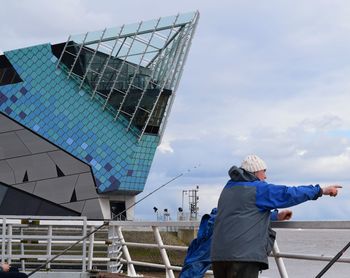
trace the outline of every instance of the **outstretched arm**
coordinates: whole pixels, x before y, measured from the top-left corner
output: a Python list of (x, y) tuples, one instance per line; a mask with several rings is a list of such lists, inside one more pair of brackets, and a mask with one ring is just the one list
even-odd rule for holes
[[(271, 214), (271, 220), (274, 221), (281, 221), (290, 220), (292, 217), (292, 211), (287, 209), (286, 210), (278, 211), (276, 208)], [(319, 194), (319, 196), (326, 195), (333, 197), (337, 196), (338, 192), (338, 188), (339, 189), (343, 187), (339, 185), (329, 185), (331, 186), (326, 186), (321, 188)]]
[(323, 195), (336, 196), (338, 193), (338, 189), (343, 187), (339, 185), (334, 185), (326, 186), (322, 188), (318, 185), (312, 186), (299, 186), (293, 187), (281, 185), (278, 185), (263, 183), (257, 187), (256, 204), (260, 209), (265, 210), (270, 210), (278, 208), (285, 208), (300, 204), (306, 201), (311, 200), (315, 200)]

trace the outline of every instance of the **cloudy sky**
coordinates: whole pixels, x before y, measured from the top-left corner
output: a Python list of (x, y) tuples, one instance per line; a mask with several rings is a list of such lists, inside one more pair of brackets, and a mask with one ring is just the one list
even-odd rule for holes
[(1, 9), (0, 26), (0, 52), (47, 42), (56, 43), (65, 41), (69, 35), (102, 29), (179, 13), (198, 10), (200, 14), (200, 19), (162, 144), (158, 148), (144, 192), (139, 198), (181, 173), (185, 174), (136, 206), (136, 219), (156, 219), (152, 209), (155, 205), (161, 212), (166, 207), (174, 218), (182, 200), (182, 191), (193, 189), (198, 185), (200, 214), (206, 213), (216, 206), (221, 189), (228, 179), (227, 170), (233, 165), (239, 165), (245, 155), (255, 153), (262, 157), (268, 165), (268, 181), (277, 184), (297, 185), (302, 184), (342, 184), (344, 188), (336, 199), (327, 197), (300, 205), (293, 209), (295, 220), (323, 219), (338, 220), (350, 220), (350, 210), (350, 100), (350, 5), (348, 1), (301, 0), (271, 1), (227, 0), (223, 1), (189, 0), (168, 1), (160, 0), (137, 1), (101, 0), (64, 0), (56, 1), (34, 0), (0, 0)]

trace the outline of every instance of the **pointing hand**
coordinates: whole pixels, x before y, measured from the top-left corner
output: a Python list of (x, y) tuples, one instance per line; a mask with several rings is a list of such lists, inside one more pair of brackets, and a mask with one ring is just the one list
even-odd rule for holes
[(331, 186), (327, 186), (322, 188), (323, 194), (324, 195), (328, 195), (332, 197), (333, 197), (337, 196), (338, 192), (338, 189), (343, 187), (339, 185), (329, 185)]

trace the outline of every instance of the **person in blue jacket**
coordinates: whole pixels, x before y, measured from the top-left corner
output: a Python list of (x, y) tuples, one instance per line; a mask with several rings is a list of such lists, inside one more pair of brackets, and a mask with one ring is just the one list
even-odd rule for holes
[(215, 219), (217, 213), (217, 209), (213, 208), (210, 214), (205, 214), (202, 216), (198, 231), (197, 236), (191, 243), (188, 248), (186, 256), (183, 265), (182, 269), (179, 275), (179, 278), (204, 278), (206, 271), (211, 267), (210, 253), (210, 249), (211, 241)]
[(293, 213), (289, 210), (276, 211), (279, 208), (287, 208), (311, 200), (315, 200), (323, 195), (336, 196), (341, 185), (331, 185), (322, 188), (318, 185), (298, 186), (294, 187), (282, 185), (276, 185), (265, 182), (267, 168), (265, 162), (256, 155), (249, 155), (243, 161), (241, 167), (232, 166), (229, 171), (230, 179), (222, 191), (218, 203), (211, 245), (211, 258), (213, 271), (216, 278), (257, 278), (260, 271), (268, 268), (268, 256), (274, 245), (275, 233), (270, 227), (270, 220), (289, 220)]

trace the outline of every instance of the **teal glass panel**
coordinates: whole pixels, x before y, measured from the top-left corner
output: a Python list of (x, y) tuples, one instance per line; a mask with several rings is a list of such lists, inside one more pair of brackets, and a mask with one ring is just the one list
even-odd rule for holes
[(110, 28), (106, 29), (104, 36), (103, 40), (104, 39), (114, 39), (118, 37), (120, 35), (121, 27), (117, 27), (113, 28)]
[(196, 14), (195, 12), (192, 12), (188, 13), (180, 14), (176, 22), (178, 24), (183, 24), (190, 23), (194, 18)]
[(71, 37), (71, 40), (79, 44), (82, 44), (84, 41), (86, 34), (78, 34), (80, 35), (75, 35)]
[(139, 32), (149, 31), (153, 31), (156, 27), (158, 20), (159, 19), (153, 19), (155, 20), (151, 20), (143, 22), (142, 23), (142, 24), (140, 28)]
[(162, 17), (157, 27), (158, 28), (170, 28), (175, 24), (176, 18), (178, 16), (170, 16), (166, 17)]
[(139, 30), (140, 23), (135, 23), (131, 24), (125, 25), (122, 31), (122, 34), (120, 34), (124, 36), (127, 35), (131, 35), (137, 32), (138, 28)]
[(85, 43), (88, 43), (101, 40), (103, 32), (103, 30), (99, 30), (101, 31), (89, 32), (88, 33), (88, 34), (85, 40)]

